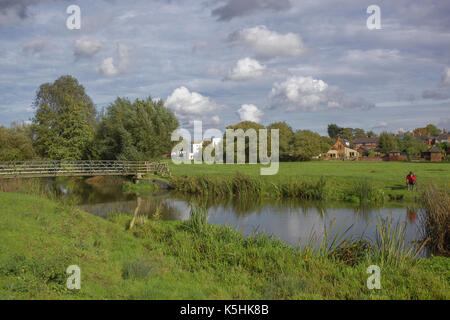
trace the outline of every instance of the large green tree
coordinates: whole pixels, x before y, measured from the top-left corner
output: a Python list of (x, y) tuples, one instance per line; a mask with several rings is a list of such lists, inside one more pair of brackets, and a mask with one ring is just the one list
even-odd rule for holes
[[(249, 129), (254, 129), (257, 137), (256, 144), (256, 153), (257, 151), (256, 159), (259, 160), (259, 129), (264, 129), (264, 126), (255, 122), (249, 121), (243, 121), (234, 125), (230, 125), (225, 128), (235, 130), (242, 129), (245, 134)], [(250, 138), (246, 136), (245, 139), (245, 162), (249, 162), (250, 158), (249, 154), (250, 152)], [(237, 162), (237, 138), (234, 138), (234, 161)], [(223, 139), (224, 155), (225, 160), (227, 155), (226, 149), (227, 141), (226, 132)], [(268, 143), (268, 153), (270, 153), (270, 144)], [(270, 139), (268, 136), (268, 141), (270, 141)]]
[(160, 157), (164, 154), (170, 153), (174, 144), (171, 140), (171, 134), (179, 125), (178, 121), (173, 113), (165, 107), (162, 100), (152, 100), (150, 97), (144, 100), (137, 99), (133, 102), (125, 98), (117, 98), (115, 102), (109, 106), (106, 113), (102, 117), (95, 141), (96, 149), (100, 158), (111, 160), (148, 160)]
[(343, 130), (344, 129), (335, 124), (329, 124), (327, 129), (328, 135), (329, 137), (333, 139), (337, 139), (337, 138), (342, 132)]
[(77, 79), (71, 76), (62, 76), (52, 83), (48, 83), (42, 84), (37, 92), (34, 104), (36, 111), (32, 126), (34, 140), (37, 152), (44, 158), (57, 159), (83, 159), (88, 157), (88, 150), (94, 136), (95, 128), (95, 117), (96, 113), (94, 105), (90, 97), (86, 94), (83, 86), (78, 83)]
[[(290, 155), (292, 151), (292, 146), (294, 134), (293, 129), (285, 122), (276, 122), (267, 126), (268, 133), (269, 137), (272, 129), (279, 129), (279, 153), (280, 161), (285, 161), (290, 159)], [(270, 147), (270, 137), (268, 140), (268, 144)]]
[(387, 132), (382, 132), (380, 135), (377, 146), (377, 150), (382, 153), (387, 155), (390, 151), (399, 149), (398, 148), (398, 142), (395, 136), (394, 135)]
[(312, 159), (312, 157), (317, 156), (322, 152), (322, 139), (320, 135), (314, 132), (307, 130), (299, 130), (295, 132), (293, 140), (293, 155), (295, 159), (303, 161)]
[(424, 143), (416, 138), (412, 133), (409, 132), (404, 134), (404, 135), (399, 142), (399, 145), (400, 151), (407, 153), (409, 155), (416, 155), (420, 153), (421, 152), (426, 150), (426, 147)]

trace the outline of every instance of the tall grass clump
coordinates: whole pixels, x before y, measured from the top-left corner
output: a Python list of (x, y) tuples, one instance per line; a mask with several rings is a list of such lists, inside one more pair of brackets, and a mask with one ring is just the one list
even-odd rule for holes
[(334, 232), (336, 224), (336, 219), (334, 218), (330, 223), (328, 228), (324, 224), (324, 229), (322, 233), (318, 234), (312, 228), (308, 236), (306, 244), (303, 247), (301, 241), (299, 243), (299, 251), (300, 257), (307, 261), (313, 258), (328, 258), (332, 257), (335, 252), (342, 246), (346, 243), (351, 242), (351, 236), (348, 236), (348, 233), (354, 225), (351, 225), (345, 229), (343, 223), (338, 230)]
[(209, 225), (208, 224), (207, 220), (208, 214), (207, 210), (204, 206), (200, 206), (198, 207), (192, 206), (190, 214), (190, 218), (185, 222), (186, 228), (187, 226), (189, 230), (195, 234), (203, 233), (207, 230)]
[(272, 183), (272, 191), (276, 198), (293, 198), (309, 200), (327, 200), (327, 184), (326, 180), (322, 177), (316, 182), (291, 180), (287, 182), (278, 184)]
[(424, 190), (421, 201), (423, 208), (419, 216), (419, 220), (421, 228), (421, 233), (422, 239), (431, 253), (450, 257), (450, 192), (447, 190), (439, 190), (433, 185), (429, 185)]
[(260, 178), (254, 178), (238, 172), (233, 176), (217, 177), (206, 175), (196, 176), (192, 177), (186, 176), (177, 177), (172, 180), (172, 187), (179, 192), (199, 195), (204, 196), (212, 196), (225, 198), (229, 198), (233, 196), (252, 198), (259, 197), (263, 189), (263, 185)]
[(8, 179), (0, 179), (0, 192), (7, 192), (22, 193), (30, 195), (34, 195), (50, 199), (56, 199), (56, 192), (52, 188), (47, 185), (43, 179), (35, 178), (12, 178)]
[(377, 215), (376, 235), (375, 242), (372, 247), (372, 251), (370, 255), (372, 260), (378, 261), (382, 265), (389, 265), (397, 267), (403, 266), (409, 260), (417, 258), (423, 249), (424, 247), (424, 243), (421, 244), (414, 241), (408, 242), (406, 238), (407, 224), (400, 221), (394, 222), (392, 216), (384, 219), (378, 216)]
[(371, 183), (366, 179), (356, 182), (351, 193), (350, 193), (353, 197), (357, 198), (360, 204), (375, 204), (375, 203), (379, 204), (383, 203), (384, 199), (384, 194), (383, 190), (377, 188)]

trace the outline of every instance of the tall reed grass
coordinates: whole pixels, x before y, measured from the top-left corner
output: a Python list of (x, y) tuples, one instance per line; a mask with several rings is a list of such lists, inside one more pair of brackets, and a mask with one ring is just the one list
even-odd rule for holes
[(421, 228), (422, 241), (426, 242), (427, 249), (433, 254), (443, 255), (449, 257), (450, 255), (450, 192), (447, 190), (439, 190), (435, 185), (429, 185), (424, 189), (421, 202), (423, 207), (423, 209), (419, 215), (419, 221)]

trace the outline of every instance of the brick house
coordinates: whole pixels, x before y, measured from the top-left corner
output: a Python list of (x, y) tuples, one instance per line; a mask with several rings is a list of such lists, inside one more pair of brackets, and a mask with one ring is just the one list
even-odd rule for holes
[(422, 152), (422, 156), (425, 160), (429, 160), (431, 162), (441, 162), (442, 160), (442, 152), (440, 148), (436, 146), (433, 146), (432, 148), (424, 152)]
[(326, 154), (325, 158), (326, 160), (337, 159), (356, 159), (360, 156), (358, 151), (355, 150), (348, 147), (347, 146), (346, 142), (339, 137), (338, 136), (338, 140), (336, 142), (329, 150)]

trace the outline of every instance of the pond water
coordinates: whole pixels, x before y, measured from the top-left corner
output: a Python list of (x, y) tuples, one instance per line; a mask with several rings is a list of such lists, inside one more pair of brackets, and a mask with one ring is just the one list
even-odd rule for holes
[[(418, 238), (419, 210), (401, 207), (393, 208), (363, 208), (353, 207), (345, 203), (322, 203), (302, 201), (278, 201), (274, 200), (254, 201), (243, 201), (239, 199), (224, 200), (218, 199), (203, 200), (206, 205), (208, 212), (208, 222), (214, 224), (222, 224), (229, 225), (246, 235), (256, 232), (264, 232), (295, 246), (306, 243), (311, 232), (321, 235), (325, 227), (329, 227), (330, 223), (335, 219), (335, 230), (353, 225), (348, 234), (367, 239), (374, 240), (377, 218), (392, 218), (394, 222), (406, 223), (407, 229), (406, 236), (408, 241)], [(62, 183), (58, 184), (63, 193), (75, 195), (80, 209), (104, 218), (113, 213), (133, 213), (137, 204), (136, 197), (132, 195), (127, 195), (122, 192), (120, 181), (97, 186), (79, 180), (74, 186), (67, 188)], [(159, 212), (159, 220), (185, 220), (189, 218), (192, 205), (198, 205), (200, 200), (167, 192), (155, 195), (142, 197), (142, 202), (138, 214), (153, 217), (155, 212)]]

